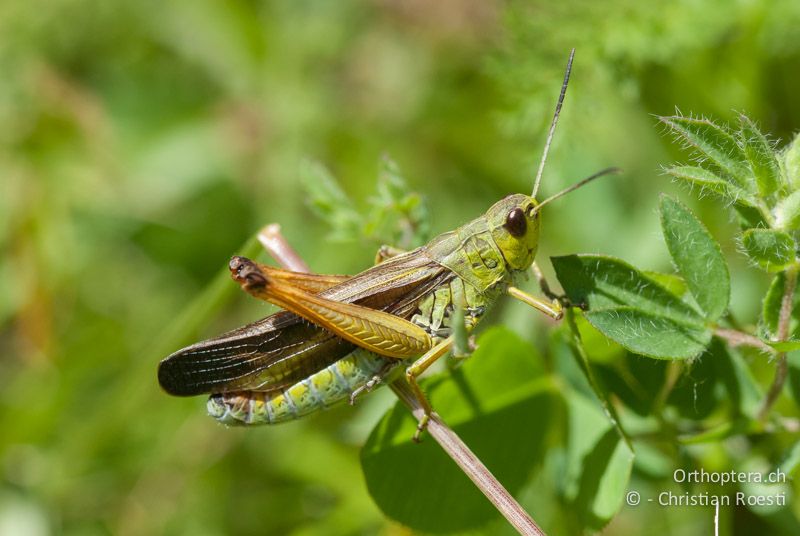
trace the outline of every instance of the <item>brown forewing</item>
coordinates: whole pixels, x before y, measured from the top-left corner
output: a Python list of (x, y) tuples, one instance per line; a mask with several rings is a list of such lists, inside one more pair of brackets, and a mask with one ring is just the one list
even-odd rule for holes
[[(181, 396), (238, 391), (271, 391), (292, 385), (342, 358), (355, 349), (354, 345), (290, 312), (282, 311), (254, 323), (177, 351), (163, 360), (159, 366), (158, 377), (162, 388), (170, 394)], [(320, 293), (328, 299), (357, 304), (391, 313), (404, 318), (410, 318), (416, 310), (420, 300), (441, 285), (449, 282), (455, 275), (431, 259), (423, 247), (414, 251), (388, 260)]]

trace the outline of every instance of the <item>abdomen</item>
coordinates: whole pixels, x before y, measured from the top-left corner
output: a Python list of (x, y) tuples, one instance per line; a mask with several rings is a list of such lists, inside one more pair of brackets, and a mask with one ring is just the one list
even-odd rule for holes
[(350, 397), (351, 393), (364, 385), (389, 364), (396, 363), (396, 368), (401, 367), (402, 361), (389, 359), (360, 348), (332, 364), (289, 387), (277, 391), (267, 392), (249, 392), (212, 395), (207, 402), (208, 414), (224, 424), (237, 425), (273, 424), (294, 420), (318, 410), (326, 408)]

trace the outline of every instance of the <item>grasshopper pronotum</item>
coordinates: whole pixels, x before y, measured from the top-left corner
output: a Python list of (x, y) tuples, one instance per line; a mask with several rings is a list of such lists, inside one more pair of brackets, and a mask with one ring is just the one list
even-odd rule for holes
[(158, 374), (160, 385), (170, 394), (183, 396), (209, 394), (208, 411), (213, 417), (227, 424), (268, 424), (292, 420), (345, 399), (350, 400), (402, 371), (425, 412), (415, 438), (424, 430), (432, 409), (416, 379), (454, 345), (452, 318), (462, 318), (467, 332), (471, 331), (491, 305), (506, 293), (556, 319), (562, 318), (562, 304), (543, 285), (548, 301), (527, 294), (514, 285), (532, 268), (539, 240), (540, 211), (547, 203), (614, 169), (604, 170), (539, 203), (535, 198), (567, 87), (574, 54), (572, 50), (531, 195), (513, 194), (492, 205), (485, 214), (453, 231), (441, 234), (422, 247), (403, 253), (386, 246), (380, 249), (374, 266), (354, 276), (323, 275), (295, 272), (266, 266), (238, 256), (229, 261), (232, 276), (247, 293), (286, 309), (249, 325), (177, 351), (160, 362)]

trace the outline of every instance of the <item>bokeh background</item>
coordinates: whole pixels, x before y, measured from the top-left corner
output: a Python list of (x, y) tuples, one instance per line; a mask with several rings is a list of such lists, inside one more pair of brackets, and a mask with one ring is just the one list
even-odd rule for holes
[[(411, 187), (427, 196), (433, 232), (444, 232), (472, 218), (505, 194), (529, 190), (570, 47), (578, 48), (572, 80), (542, 188), (549, 194), (605, 166), (616, 165), (626, 170), (552, 205), (545, 216), (540, 256), (585, 252), (612, 253), (646, 269), (670, 270), (655, 211), (659, 192), (673, 192), (692, 205), (720, 241), (733, 267), (733, 310), (745, 322), (755, 322), (768, 278), (748, 268), (736, 252), (730, 218), (711, 200), (696, 201), (662, 175), (659, 167), (683, 156), (654, 117), (679, 110), (729, 121), (745, 110), (777, 139), (787, 141), (800, 127), (800, 4), (794, 0), (549, 1), (407, 0), (262, 2), (238, 0), (198, 0), (113, 2), (96, 0), (8, 0), (0, 3), (0, 534), (404, 534), (406, 529), (385, 519), (365, 491), (357, 449), (391, 400), (391, 392), (375, 393), (355, 408), (345, 407), (278, 428), (224, 429), (205, 416), (204, 399), (172, 399), (159, 390), (155, 374), (158, 361), (185, 342), (169, 339), (169, 328), (249, 237), (266, 222), (279, 222), (288, 238), (316, 271), (353, 274), (371, 263), (377, 243), (366, 240), (334, 245), (323, 222), (311, 216), (299, 178), (308, 158), (325, 164), (360, 207), (368, 207), (383, 153), (397, 161)], [(268, 314), (270, 307), (238, 296), (231, 304), (208, 313), (199, 335), (210, 335)], [(523, 307), (508, 304), (496, 318), (545, 350), (543, 320)], [(707, 534), (711, 530), (689, 509), (671, 512), (659, 530), (665, 534)], [(621, 534), (647, 522), (647, 517), (624, 507), (606, 533)]]

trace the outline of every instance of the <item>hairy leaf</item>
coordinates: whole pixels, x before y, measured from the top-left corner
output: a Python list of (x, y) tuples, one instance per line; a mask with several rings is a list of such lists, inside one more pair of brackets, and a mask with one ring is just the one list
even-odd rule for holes
[(790, 145), (785, 150), (783, 154), (783, 171), (786, 176), (786, 181), (796, 189), (800, 186), (800, 133), (798, 133)]
[[(764, 338), (769, 341), (774, 341), (778, 339), (778, 327), (786, 281), (785, 273), (781, 272), (776, 275), (772, 281), (764, 298), (762, 305), (761, 328), (764, 333)], [(792, 300), (792, 307), (789, 334), (791, 339), (800, 339), (800, 328), (798, 321), (800, 314), (800, 299), (798, 299), (798, 292), (796, 288)]]
[(670, 127), (678, 138), (686, 142), (699, 152), (701, 156), (705, 157), (707, 163), (716, 167), (725, 172), (738, 186), (751, 193), (755, 193), (755, 186), (746, 164), (747, 160), (742, 148), (738, 145), (734, 137), (721, 127), (708, 120), (676, 116), (670, 117), (661, 117), (660, 120)]
[(688, 359), (699, 355), (707, 346), (711, 338), (711, 332), (705, 328), (679, 323), (669, 318), (629, 307), (613, 308), (586, 312), (585, 316), (589, 322), (605, 335), (631, 351), (645, 356), (660, 359)]
[(751, 206), (755, 204), (750, 194), (735, 184), (721, 178), (714, 173), (704, 168), (697, 166), (675, 166), (666, 170), (667, 173), (675, 177), (686, 181), (693, 185), (700, 187), (701, 191), (708, 190), (734, 202)]
[(771, 146), (767, 139), (747, 116), (740, 114), (740, 140), (744, 151), (755, 179), (759, 194), (765, 198), (777, 192), (781, 185), (778, 162)]
[(663, 234), (674, 263), (683, 277), (696, 301), (712, 321), (722, 316), (727, 309), (730, 296), (730, 282), (728, 268), (719, 246), (700, 221), (681, 203), (667, 196), (662, 195), (660, 201), (660, 211)]
[(683, 296), (688, 290), (686, 283), (679, 275), (672, 273), (667, 274), (653, 271), (643, 270), (642, 273), (647, 277), (655, 281), (671, 293), (679, 297)]
[(658, 283), (623, 261), (611, 257), (596, 255), (570, 255), (551, 259), (558, 279), (572, 303), (585, 305), (591, 310), (620, 306), (630, 306), (682, 322), (702, 326), (702, 319), (695, 310)]
[(800, 190), (794, 192), (779, 202), (775, 210), (775, 226), (780, 229), (791, 231), (800, 229)]
[(749, 229), (742, 234), (742, 245), (748, 257), (759, 267), (770, 272), (778, 272), (783, 270), (789, 265), (795, 262), (797, 245), (794, 240), (788, 233), (766, 229)]

